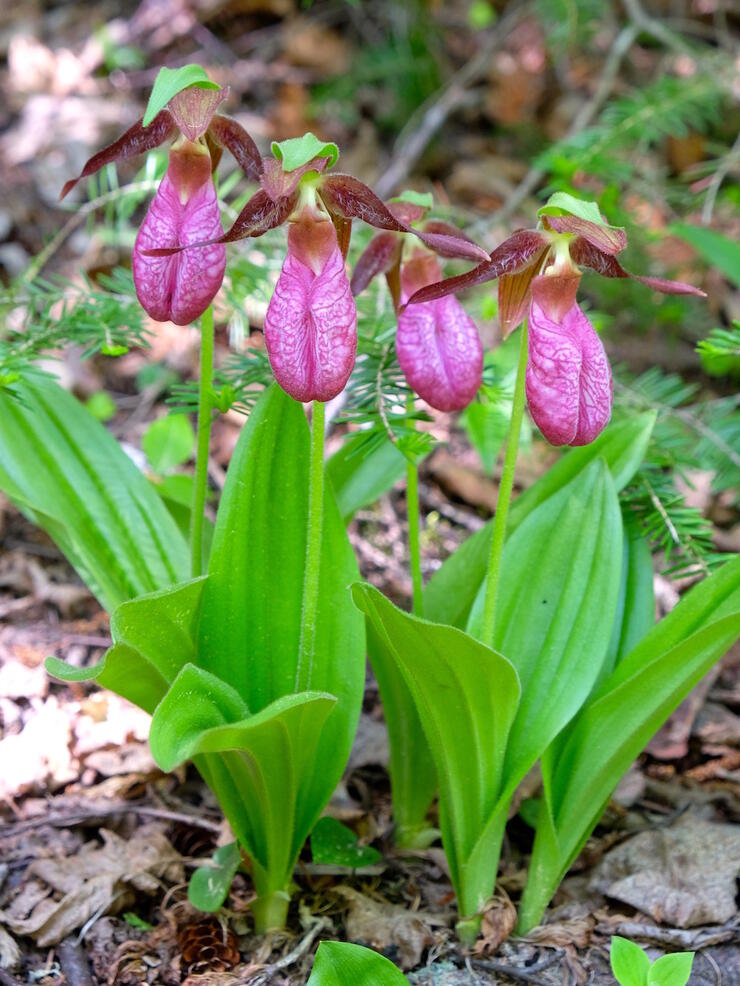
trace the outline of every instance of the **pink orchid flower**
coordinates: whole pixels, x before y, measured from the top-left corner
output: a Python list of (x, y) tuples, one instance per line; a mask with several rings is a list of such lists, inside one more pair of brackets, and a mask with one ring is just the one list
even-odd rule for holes
[[(83, 178), (94, 173), (106, 164), (131, 157), (152, 149), (172, 138), (177, 138), (170, 150), (168, 168), (137, 235), (132, 261), (135, 288), (141, 305), (153, 319), (184, 325), (196, 320), (210, 304), (221, 286), (225, 270), (225, 246), (212, 242), (223, 233), (212, 174), (225, 147), (232, 153), (247, 177), (258, 179), (262, 170), (261, 157), (251, 137), (235, 120), (214, 113), (228, 95), (228, 89), (205, 89), (194, 86), (179, 92), (146, 128), (141, 119), (116, 141), (89, 159), (79, 177), (65, 183), (61, 199)], [(211, 240), (191, 251), (179, 252), (180, 248)], [(169, 255), (156, 255), (156, 251), (172, 250)]]
[(528, 359), (526, 375), (526, 393), (531, 416), (545, 438), (553, 445), (583, 445), (595, 440), (610, 420), (612, 405), (612, 376), (605, 350), (591, 323), (575, 301), (582, 265), (608, 277), (633, 278), (663, 293), (705, 296), (704, 292), (687, 283), (630, 274), (615, 257), (627, 245), (624, 230), (577, 216), (544, 214), (537, 230), (518, 230), (491, 254), (490, 259), (469, 272), (417, 290), (408, 301), (409, 307), (430, 303), (463, 288), (498, 279), (499, 313), (505, 337), (528, 315)]

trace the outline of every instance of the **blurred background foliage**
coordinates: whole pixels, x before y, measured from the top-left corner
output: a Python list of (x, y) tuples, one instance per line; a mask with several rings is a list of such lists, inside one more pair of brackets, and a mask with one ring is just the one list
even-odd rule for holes
[[(227, 110), (244, 124), (266, 153), (270, 142), (313, 130), (341, 147), (340, 167), (370, 182), (385, 198), (407, 187), (434, 193), (436, 215), (458, 222), (490, 250), (516, 227), (533, 225), (537, 206), (554, 189), (597, 200), (610, 222), (627, 227), (629, 246), (623, 262), (630, 270), (692, 281), (707, 290), (708, 301), (658, 296), (639, 284), (584, 275), (581, 296), (616, 366), (616, 415), (656, 408), (660, 420), (645, 470), (624, 498), (677, 573), (706, 569), (726, 550), (737, 550), (737, 491), (740, 480), (740, 325), (740, 185), (738, 12), (730, 0), (449, 0), (303, 0), (98, 0), (88, 3), (18, 0), (0, 10), (0, 167), (1, 387), (55, 354), (82, 398), (104, 387), (118, 395), (118, 408), (165, 399), (181, 409), (192, 407), (193, 337), (149, 322), (134, 303), (129, 258), (138, 222), (165, 166), (165, 152), (101, 172), (62, 209), (56, 202), (61, 185), (92, 152), (139, 117), (159, 66), (198, 62), (232, 91)], [(436, 429), (416, 430), (424, 411), (408, 411), (406, 389), (393, 352), (394, 319), (385, 285), (374, 285), (360, 303), (361, 361), (335, 422), (366, 430), (353, 455), (358, 463), (390, 442), (404, 455), (420, 459), (434, 448)], [(270, 371), (261, 342), (262, 318), (284, 250), (283, 230), (233, 250), (217, 317), (229, 332), (222, 337), (216, 385), (222, 410), (246, 411)], [(483, 392), (462, 423), (486, 470), (492, 472), (505, 430), (513, 364), (506, 347), (499, 348), (495, 298), (489, 286), (465, 297), (490, 350)], [(226, 224), (231, 221), (250, 191), (226, 158), (218, 171)], [(350, 260), (356, 257), (368, 234), (356, 232)]]

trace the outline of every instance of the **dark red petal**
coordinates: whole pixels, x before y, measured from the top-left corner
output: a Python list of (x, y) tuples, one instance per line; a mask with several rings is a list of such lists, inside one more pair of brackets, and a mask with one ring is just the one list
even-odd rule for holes
[(392, 215), (402, 223), (409, 225), (421, 219), (427, 210), (424, 206), (418, 205), (414, 203), (403, 201), (387, 202), (388, 208)]
[(113, 162), (130, 158), (157, 147), (176, 134), (177, 128), (169, 113), (163, 109), (146, 129), (142, 125), (142, 119), (139, 120), (114, 142), (95, 154), (87, 161), (79, 176), (65, 183), (60, 196), (61, 202), (80, 180), (93, 174), (105, 165)]
[(570, 233), (581, 237), (594, 247), (608, 254), (615, 254), (620, 252), (627, 246), (627, 237), (624, 229), (595, 223), (573, 215), (553, 216), (547, 215), (542, 218), (544, 224), (559, 233)]
[(439, 220), (431, 220), (423, 225), (423, 229), (413, 231), (426, 246), (441, 256), (449, 258), (455, 258), (479, 261), (486, 261), (490, 258), (487, 252), (453, 225)]
[(259, 180), (263, 169), (262, 158), (256, 145), (249, 133), (235, 120), (226, 116), (218, 115), (213, 118), (206, 136), (214, 139), (216, 143), (228, 149), (247, 178), (255, 181)]
[(591, 244), (579, 237), (573, 243), (570, 251), (572, 260), (579, 266), (586, 266), (604, 276), (614, 278), (630, 278), (638, 281), (662, 293), (681, 295), (692, 295), (700, 297), (707, 297), (705, 292), (687, 283), (658, 278), (636, 275), (625, 270), (614, 257), (599, 250)]
[(401, 238), (391, 233), (386, 232), (375, 235), (357, 260), (351, 280), (351, 289), (354, 297), (365, 289), (375, 276), (390, 270), (396, 260), (402, 244)]
[(416, 304), (434, 300), (467, 288), (494, 280), (504, 274), (509, 274), (523, 269), (528, 266), (539, 253), (549, 246), (549, 240), (537, 230), (518, 230), (495, 250), (490, 254), (490, 259), (468, 272), (454, 277), (448, 278), (424, 288), (412, 295), (407, 304)]
[(342, 174), (331, 174), (323, 179), (319, 188), (319, 194), (327, 208), (332, 214), (337, 213), (347, 219), (357, 218), (377, 228), (398, 232), (410, 232), (408, 225), (396, 219), (389, 209), (382, 201), (367, 185), (350, 175)]

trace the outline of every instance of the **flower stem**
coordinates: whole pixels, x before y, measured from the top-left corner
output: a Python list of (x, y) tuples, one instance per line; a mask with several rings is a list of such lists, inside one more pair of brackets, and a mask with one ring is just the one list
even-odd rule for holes
[[(420, 521), (418, 487), (418, 467), (416, 462), (407, 461), (407, 514), (410, 563), (413, 591), (412, 611), (414, 615), (421, 616), (423, 611), (423, 581), (421, 569), (420, 548)], [(409, 397), (407, 404), (407, 410), (412, 413), (414, 409), (414, 402), (413, 397)]]
[(296, 681), (296, 691), (306, 691), (310, 686), (316, 638), (323, 516), (325, 404), (314, 400), (311, 427), (311, 443), (309, 473), (308, 524), (303, 594), (302, 625)]
[(191, 559), (191, 577), (201, 576), (203, 570), (203, 534), (204, 516), (207, 488), (207, 477), (210, 433), (213, 404), (212, 388), (214, 348), (214, 325), (213, 308), (210, 304), (203, 314), (201, 321), (201, 347), (199, 393), (197, 428), (196, 463), (190, 525)]
[(495, 625), (495, 614), (500, 578), (500, 563), (505, 537), (508, 512), (513, 483), (525, 402), (525, 380), (527, 360), (527, 320), (522, 323), (520, 351), (512, 407), (510, 424), (503, 469), (494, 521), (490, 555), (489, 559), (484, 606), (482, 641), (492, 647)]

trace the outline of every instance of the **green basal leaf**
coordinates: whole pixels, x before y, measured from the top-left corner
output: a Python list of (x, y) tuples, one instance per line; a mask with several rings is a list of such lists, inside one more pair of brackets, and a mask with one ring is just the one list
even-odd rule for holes
[[(309, 487), (309, 432), (303, 408), (274, 384), (260, 397), (243, 428), (230, 464), (218, 514), (204, 596), (198, 648), (199, 664), (238, 691), (253, 714), (295, 690), (300, 648)], [(325, 724), (316, 757), (308, 762), (298, 784), (297, 827), (306, 838), (333, 792), (348, 759), (357, 724), (364, 686), (365, 664), (364, 621), (353, 605), (346, 587), (358, 578), (357, 564), (329, 483), (325, 487), (315, 653), (309, 688), (337, 696), (336, 705)]]
[[(610, 470), (617, 491), (621, 490), (630, 480), (643, 460), (656, 417), (655, 412), (650, 411), (624, 421), (612, 423), (591, 445), (571, 450), (561, 458), (536, 482), (511, 503), (507, 533), (509, 538), (536, 506), (555, 494), (597, 458), (603, 458)], [(436, 621), (460, 627), (466, 627), (470, 612), (487, 571), (493, 525), (492, 521), (468, 539), (445, 561), (426, 586), (424, 594), (424, 613)]]
[(375, 864), (382, 859), (381, 852), (370, 846), (359, 846), (357, 836), (353, 831), (336, 819), (329, 817), (321, 817), (311, 832), (311, 850), (313, 863), (343, 866), (355, 869)]
[(210, 79), (206, 71), (200, 65), (190, 64), (176, 69), (161, 68), (156, 78), (150, 95), (142, 122), (144, 127), (148, 127), (156, 117), (178, 93), (192, 86), (205, 89), (220, 89), (221, 87)]
[(627, 939), (614, 935), (611, 940), (610, 959), (612, 971), (620, 986), (648, 986), (648, 975), (651, 965), (651, 961), (647, 955), (638, 945)]
[(556, 192), (551, 195), (546, 204), (539, 209), (537, 213), (539, 217), (546, 215), (560, 215), (566, 213), (599, 225), (607, 225), (602, 218), (598, 205), (592, 201), (579, 199), (565, 192)]
[[(506, 542), (501, 562), (502, 578), (496, 615), (495, 650), (506, 654), (518, 671), (523, 695), (509, 741), (506, 759), (506, 786), (516, 785), (589, 696), (604, 663), (615, 617), (618, 589), (614, 574), (619, 570), (622, 554), (622, 520), (613, 480), (604, 460), (595, 460), (569, 484), (530, 513)], [(468, 632), (477, 637), (481, 633), (485, 584), (471, 612)]]
[(260, 898), (285, 892), (307, 832), (300, 814), (299, 792), (315, 762), (327, 718), (336, 704), (335, 696), (318, 691), (284, 695), (251, 716), (241, 696), (232, 686), (204, 669), (186, 664), (154, 712), (149, 742), (155, 760), (166, 771), (187, 760), (205, 757), (207, 780), (213, 785), (236, 836), (252, 858), (254, 883)]
[(511, 663), (504, 657), (455, 628), (430, 623), (397, 609), (376, 588), (358, 583), (351, 590), (357, 606), (366, 614), (398, 665), (415, 702), (437, 770), (440, 787), (440, 820), (443, 842), (462, 916), (475, 916), (492, 893), (506, 814), (497, 810), (503, 778), (504, 756), (508, 737), (518, 704), (520, 691), (517, 673)]
[(519, 928), (522, 932), (537, 924), (555, 889), (597, 822), (618, 781), (657, 730), (698, 681), (740, 636), (740, 557), (729, 562), (684, 595), (676, 608), (645, 636), (631, 652), (625, 656), (543, 758), (542, 766), (544, 794), (528, 880), (521, 905)]
[(322, 942), (319, 946), (311, 975), (306, 986), (387, 986), (408, 986), (408, 980), (388, 959), (368, 948), (358, 945), (341, 942)]
[(188, 577), (190, 564), (187, 542), (144, 476), (100, 423), (69, 393), (48, 377), (16, 383), (17, 398), (0, 392), (0, 487), (20, 509), (51, 536), (104, 607), (111, 611), (126, 600), (172, 585)]
[(654, 596), (652, 556), (648, 542), (642, 535), (636, 522), (631, 519), (625, 522), (623, 545), (622, 570), (616, 616), (608, 651), (599, 681), (603, 680), (613, 669), (621, 658), (631, 651), (655, 624), (655, 600)]
[(356, 510), (374, 502), (384, 493), (391, 489), (406, 472), (406, 458), (385, 435), (379, 443), (368, 441), (367, 435), (361, 432), (351, 436), (327, 462), (327, 475), (331, 481), (340, 511), (345, 522), (349, 521)]
[(437, 789), (437, 774), (413, 696), (408, 688), (404, 674), (384, 636), (376, 631), (373, 620), (367, 619), (367, 637), (368, 657), (377, 680), (388, 731), (390, 759), (389, 766), (396, 845), (410, 848), (424, 848), (440, 834), (426, 822), (426, 816)]
[(339, 158), (339, 150), (335, 143), (322, 141), (309, 131), (301, 137), (288, 139), (281, 142), (272, 142), (271, 149), (275, 158), (282, 163), (284, 172), (291, 172), (301, 167), (317, 157), (329, 157), (328, 169), (332, 167)]
[(112, 616), (111, 631), (114, 642), (98, 665), (86, 668), (73, 667), (56, 658), (47, 658), (46, 669), (51, 675), (65, 681), (85, 681), (97, 678), (99, 684), (126, 698), (151, 714), (183, 666), (196, 660), (195, 639), (205, 578), (199, 578), (169, 589), (137, 598), (118, 607)]
[(690, 977), (695, 953), (691, 952), (683, 952), (681, 953), (667, 954), (654, 961), (648, 973), (647, 986), (686, 986)]
[(434, 204), (433, 194), (429, 192), (423, 193), (414, 190), (408, 189), (403, 191), (400, 195), (394, 197), (389, 200), (391, 202), (403, 202), (418, 206), (425, 209), (432, 209)]
[(188, 416), (184, 414), (172, 414), (156, 420), (150, 424), (141, 439), (141, 445), (154, 472), (160, 475), (165, 475), (192, 458), (195, 446), (195, 434)]
[(469, 440), (480, 456), (481, 462), (486, 473), (492, 474), (497, 459), (507, 436), (510, 418), (511, 404), (498, 403), (473, 403), (468, 406), (462, 418)]
[(211, 865), (200, 867), (193, 872), (188, 885), (188, 898), (191, 904), (200, 911), (209, 912), (216, 912), (225, 901), (233, 879), (242, 862), (242, 857), (237, 842), (216, 848)]

